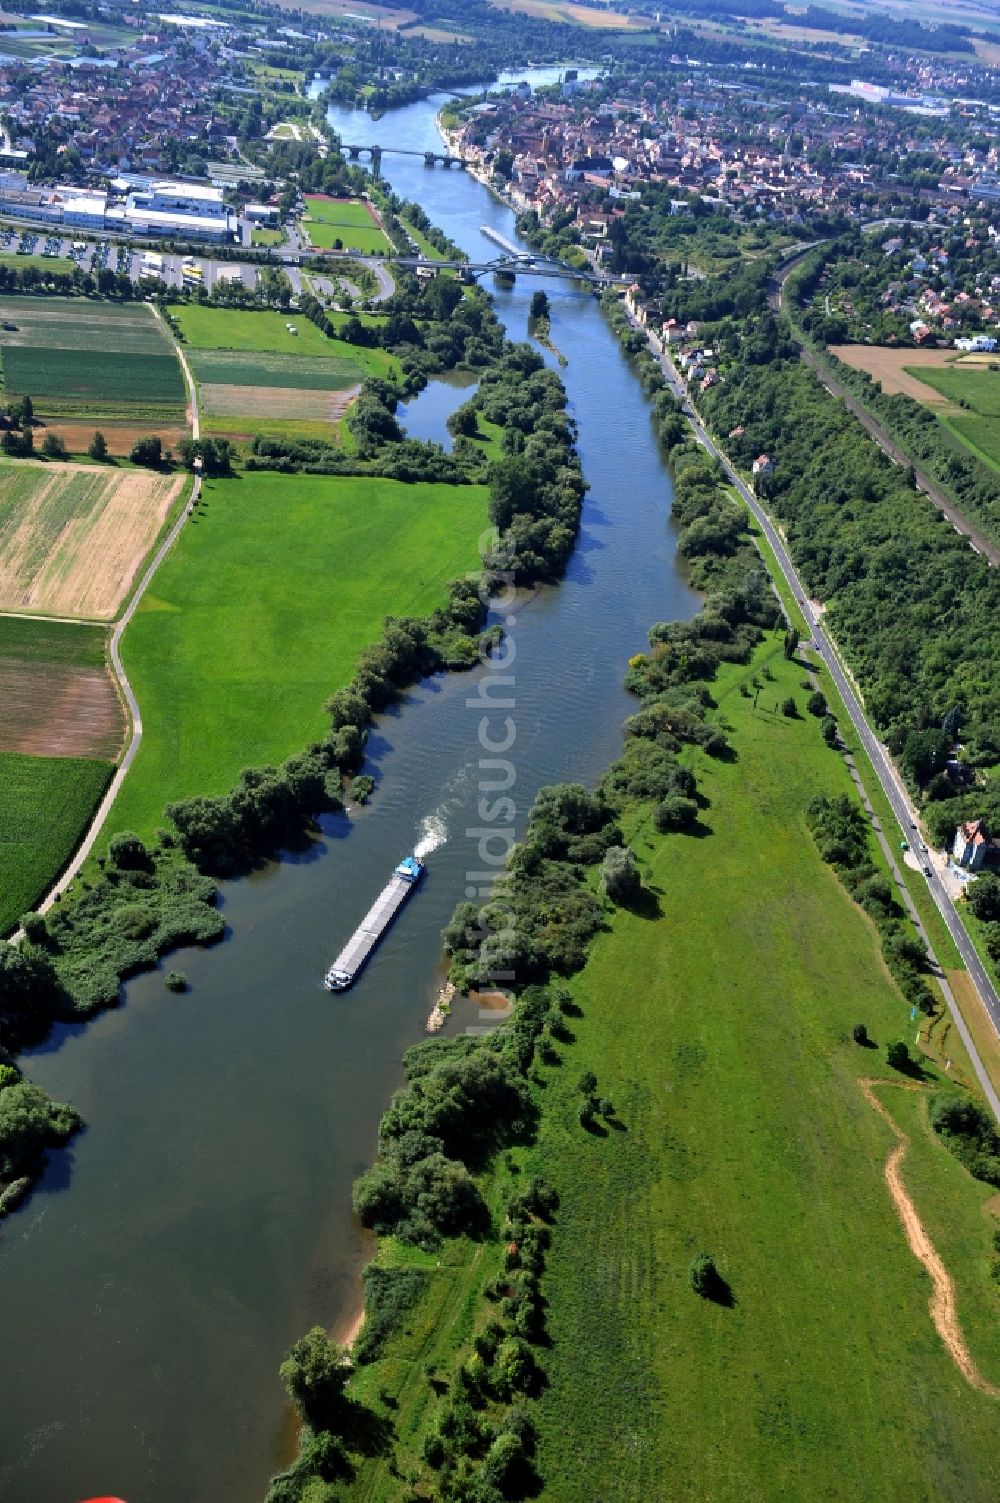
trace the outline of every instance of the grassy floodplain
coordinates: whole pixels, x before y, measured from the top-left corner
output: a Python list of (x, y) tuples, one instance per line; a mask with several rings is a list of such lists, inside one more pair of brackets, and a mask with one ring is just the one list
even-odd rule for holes
[[(650, 820), (634, 815), (627, 832), (660, 912), (618, 910), (572, 987), (580, 1010), (560, 1062), (540, 1076), (538, 1139), (500, 1164), (485, 1194), (495, 1209), (533, 1173), (543, 1173), (561, 1196), (542, 1284), (551, 1348), (541, 1354), (548, 1381), (530, 1411), (541, 1433), (537, 1464), (547, 1500), (598, 1499), (677, 1500), (988, 1500), (1000, 1487), (996, 1434), (999, 1402), (970, 1388), (946, 1351), (928, 1315), (929, 1281), (908, 1247), (882, 1175), (894, 1134), (863, 1096), (860, 1077), (894, 1078), (883, 1057), (887, 1040), (913, 1037), (918, 1027), (883, 966), (874, 929), (815, 850), (803, 816), (811, 797), (851, 791), (846, 765), (822, 741), (815, 718), (787, 719), (777, 708), (789, 693), (804, 707), (801, 665), (787, 663), (773, 639), (757, 656), (769, 665), (757, 708), (738, 691), (753, 669), (725, 667), (712, 690), (737, 757), (728, 762), (693, 753), (704, 804), (701, 837), (657, 834)], [(494, 1310), (479, 1291), (500, 1263), (500, 1244), (454, 1243), (430, 1257), (386, 1243), (381, 1258), (425, 1265), (429, 1290), (380, 1360), (361, 1370), (355, 1386), (394, 1425), (398, 1471), (432, 1477), (419, 1452), (440, 1403), (426, 1378), (429, 1361), (450, 1378)], [(911, 1139), (902, 1174), (956, 1284), (959, 1317), (972, 1355), (987, 1379), (1000, 1381), (999, 1292), (989, 1273), (995, 1217), (984, 1210), (991, 1192), (961, 1169), (926, 1124), (926, 1099), (943, 1077), (928, 1064), (925, 1085), (911, 1096), (891, 1083), (878, 1095)], [(589, 1134), (578, 1123), (579, 1075), (589, 1069), (615, 1106), (623, 1130)], [(733, 1292), (732, 1307), (699, 1300), (688, 1285), (690, 1260), (702, 1250), (714, 1255)], [(365, 1462), (350, 1497), (389, 1500), (399, 1495), (385, 1461)], [(851, 1027), (863, 1020), (879, 1049), (853, 1044)]]
[(173, 798), (227, 791), (243, 768), (281, 760), (323, 734), (326, 724), (321, 705), (329, 694), (349, 680), (359, 649), (379, 639), (385, 615), (425, 614), (443, 601), (446, 582), (478, 564), (477, 542), (486, 518), (486, 491), (479, 487), (404, 483), (368, 477), (281, 476), (260, 472), (205, 483), (203, 510), (192, 520), (161, 570), (124, 638), (124, 661), (143, 710), (144, 742), (113, 811), (108, 830), (128, 828), (150, 836), (162, 823), (162, 807)]

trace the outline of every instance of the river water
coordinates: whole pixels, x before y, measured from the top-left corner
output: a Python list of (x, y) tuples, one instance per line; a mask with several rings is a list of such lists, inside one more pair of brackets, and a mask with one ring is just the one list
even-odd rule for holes
[[(350, 1182), (372, 1159), (379, 1115), (401, 1079), (401, 1053), (419, 1038), (440, 977), (440, 930), (480, 862), (476, 849), (479, 709), (469, 706), (475, 675), (429, 681), (380, 723), (371, 745), (379, 787), (371, 808), (352, 821), (331, 819), (309, 854), (224, 888), (229, 942), (171, 958), (191, 979), (191, 993), (174, 998), (156, 973), (130, 982), (124, 1005), (80, 1029), (65, 1029), (26, 1061), (29, 1074), (56, 1097), (77, 1103), (89, 1125), (67, 1153), (55, 1154), (43, 1185), (0, 1232), (4, 1359), (0, 1373), (0, 1497), (7, 1503), (66, 1503), (106, 1491), (136, 1503), (247, 1503), (260, 1495), (289, 1438), (276, 1367), (292, 1339), (316, 1322), (335, 1329), (357, 1308), (359, 1270), (370, 1248), (350, 1212)], [(593, 782), (620, 747), (620, 724), (631, 707), (621, 687), (627, 657), (643, 647), (652, 621), (692, 614), (698, 601), (680, 572), (668, 517), (670, 484), (637, 383), (594, 299), (575, 285), (550, 280), (553, 341), (570, 361), (564, 374), (589, 485), (580, 539), (564, 583), (523, 603), (511, 628), (518, 830), (539, 786), (562, 778)], [(399, 193), (422, 201), (433, 220), (475, 258), (493, 251), (480, 225), (514, 236), (512, 214), (467, 174), (386, 155), (383, 166)], [(441, 842), (429, 857), (427, 877), (354, 990), (331, 998), (320, 986), (321, 974), (400, 856), (430, 831)], [(377, 121), (379, 143), (435, 148), (434, 102), (423, 102)], [(531, 281), (497, 292), (498, 309), (513, 336), (525, 337)], [(466, 1010), (450, 1026), (475, 1022)]]

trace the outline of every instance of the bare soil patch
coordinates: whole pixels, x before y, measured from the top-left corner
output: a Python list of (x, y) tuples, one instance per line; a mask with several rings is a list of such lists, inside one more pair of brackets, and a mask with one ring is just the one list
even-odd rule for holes
[[(104, 421), (79, 423), (54, 419), (44, 421), (44, 433), (53, 433), (62, 438), (68, 453), (85, 455), (97, 429), (101, 431), (106, 441), (109, 454), (114, 457), (128, 457), (136, 440), (153, 432), (159, 435), (165, 448), (174, 449), (189, 432), (186, 426), (162, 426), (150, 423), (132, 424), (118, 424)], [(40, 441), (36, 435), (36, 447)]]
[(880, 382), (884, 392), (889, 395), (902, 393), (929, 405), (946, 405), (947, 399), (908, 372), (906, 367), (940, 368), (955, 363), (955, 351), (948, 349), (921, 349), (893, 348), (854, 344), (828, 347), (829, 352), (852, 368), (864, 371)]
[(907, 1090), (921, 1090), (920, 1084), (886, 1080), (861, 1078), (859, 1084), (868, 1102), (890, 1127), (897, 1140), (886, 1161), (884, 1173), (893, 1206), (902, 1224), (910, 1249), (927, 1271), (932, 1283), (932, 1292), (929, 1305), (932, 1321), (953, 1361), (970, 1386), (992, 1397), (1000, 1397), (1000, 1388), (983, 1378), (968, 1349), (958, 1318), (954, 1283), (927, 1232), (903, 1181), (901, 1167), (909, 1145), (909, 1138), (875, 1094), (874, 1086), (891, 1086)]
[(117, 758), (125, 732), (124, 713), (109, 670), (57, 663), (41, 664), (0, 657), (0, 751), (52, 757), (92, 758), (111, 761)]

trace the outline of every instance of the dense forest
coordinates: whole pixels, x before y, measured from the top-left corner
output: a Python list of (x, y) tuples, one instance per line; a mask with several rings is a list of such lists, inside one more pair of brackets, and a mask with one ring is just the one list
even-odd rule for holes
[(958, 706), (966, 758), (972, 766), (991, 767), (999, 760), (1000, 632), (997, 623), (1000, 589), (997, 575), (866, 436), (857, 421), (826, 393), (814, 375), (797, 362), (781, 360), (766, 366), (735, 366), (724, 381), (701, 400), (715, 431), (731, 435), (728, 445), (736, 463), (747, 470), (756, 454), (768, 453), (775, 467), (761, 487), (783, 527), (810, 594), (828, 606), (832, 628), (861, 685), (869, 713), (915, 784), (926, 787), (943, 766), (924, 767), (913, 738), (936, 728)]

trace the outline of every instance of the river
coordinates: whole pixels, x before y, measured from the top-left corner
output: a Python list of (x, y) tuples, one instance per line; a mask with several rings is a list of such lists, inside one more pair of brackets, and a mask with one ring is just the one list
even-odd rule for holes
[[(28, 1073), (55, 1097), (77, 1103), (89, 1126), (66, 1153), (55, 1153), (42, 1186), (0, 1232), (4, 1357), (0, 1386), (0, 1496), (9, 1503), (68, 1503), (98, 1492), (114, 1492), (133, 1503), (246, 1503), (260, 1496), (289, 1436), (276, 1367), (291, 1341), (315, 1322), (336, 1329), (357, 1307), (359, 1270), (370, 1248), (350, 1212), (350, 1182), (373, 1158), (378, 1117), (401, 1078), (401, 1053), (419, 1039), (440, 978), (440, 930), (480, 862), (475, 847), (479, 709), (468, 706), (477, 678), (457, 675), (426, 682), (380, 723), (371, 741), (378, 790), (370, 808), (352, 821), (331, 818), (309, 853), (223, 889), (229, 942), (171, 959), (190, 977), (191, 993), (174, 998), (156, 973), (130, 982), (123, 1006), (80, 1029), (64, 1029), (25, 1062)], [(593, 782), (616, 753), (630, 704), (621, 687), (628, 655), (642, 649), (653, 620), (691, 615), (698, 603), (681, 572), (668, 519), (670, 484), (640, 389), (594, 299), (573, 284), (548, 280), (554, 342), (570, 362), (564, 372), (588, 481), (581, 536), (564, 582), (525, 601), (511, 627), (518, 829), (539, 786), (563, 778)], [(428, 876), (353, 991), (333, 998), (319, 984), (324, 969), (399, 857), (432, 828), (444, 842), (429, 856)], [(479, 231), (484, 222), (513, 237), (513, 215), (464, 171), (426, 168), (421, 159), (385, 156), (386, 175), (474, 258), (492, 250)], [(432, 100), (383, 117), (374, 128), (382, 145), (438, 146)], [(497, 292), (497, 308), (513, 336), (525, 337), (531, 280)], [(466, 1008), (449, 1026), (474, 1023)]]

